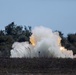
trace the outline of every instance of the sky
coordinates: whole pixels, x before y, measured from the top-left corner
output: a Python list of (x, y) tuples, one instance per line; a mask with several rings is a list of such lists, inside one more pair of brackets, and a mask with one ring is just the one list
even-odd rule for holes
[(2, 28), (3, 30), (5, 26), (12, 22), (16, 22), (14, 23), (18, 25), (22, 25), (31, 26), (33, 28), (37, 26), (43, 26), (51, 28), (53, 31), (57, 30), (61, 31), (64, 35), (67, 35), (69, 33), (76, 33), (76, 0), (0, 0), (0, 31)]

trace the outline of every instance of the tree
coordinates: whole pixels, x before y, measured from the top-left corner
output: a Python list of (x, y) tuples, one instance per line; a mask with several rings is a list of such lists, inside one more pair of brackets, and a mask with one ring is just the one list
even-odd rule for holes
[(0, 57), (10, 57), (10, 50), (12, 49), (12, 45), (13, 43), (18, 41), (19, 42), (23, 42), (28, 41), (29, 43), (29, 39), (31, 38), (29, 38), (31, 35), (31, 26), (26, 27), (26, 25), (24, 31), (22, 26), (18, 26), (13, 22), (9, 24), (5, 27), (5, 30), (0, 30)]
[(0, 30), (0, 36), (4, 35), (4, 31), (2, 30)]
[(72, 43), (76, 42), (76, 34), (68, 34), (68, 38), (67, 36), (69, 42)]
[(15, 34), (15, 30), (16, 26), (13, 21), (12, 23), (11, 23), (5, 27), (5, 31), (7, 35), (14, 35)]
[(16, 35), (18, 35), (22, 34), (23, 28), (22, 26), (16, 26), (15, 31)]

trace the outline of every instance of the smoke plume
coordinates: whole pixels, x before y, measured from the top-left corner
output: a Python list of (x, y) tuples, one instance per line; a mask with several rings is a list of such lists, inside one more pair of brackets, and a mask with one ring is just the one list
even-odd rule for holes
[(37, 27), (35, 27), (32, 31), (32, 36), (31, 34), (30, 40), (31, 44), (27, 43), (29, 42), (25, 42), (19, 43), (20, 42), (15, 42), (12, 46), (13, 49), (11, 51), (11, 56), (9, 57), (13, 57), (12, 58), (14, 57), (19, 58), (25, 57), (27, 58), (40, 57), (50, 57), (65, 58), (73, 58), (73, 54), (72, 50), (68, 50), (61, 46), (61, 39), (58, 32), (53, 32), (51, 29), (41, 26)]

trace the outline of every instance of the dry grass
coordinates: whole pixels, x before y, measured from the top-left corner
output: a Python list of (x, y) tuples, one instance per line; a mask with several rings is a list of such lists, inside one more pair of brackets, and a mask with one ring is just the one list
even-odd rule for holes
[[(64, 59), (58, 58), (60, 59), (56, 58), (32, 58), (34, 59), (28, 58), (20, 58), (22, 59), (18, 58), (0, 58), (0, 75), (1, 75), (2, 72), (2, 74), (3, 75), (3, 73), (9, 75), (9, 74), (12, 75), (13, 72), (13, 75), (16, 75), (18, 72), (18, 75), (70, 75), (68, 74), (72, 75), (74, 75), (72, 74), (76, 75), (76, 59)], [(28, 74), (25, 74), (26, 73)]]

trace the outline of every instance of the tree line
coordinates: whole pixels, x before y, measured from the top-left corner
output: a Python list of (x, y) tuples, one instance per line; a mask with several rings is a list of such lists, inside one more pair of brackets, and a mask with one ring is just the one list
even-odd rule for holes
[(5, 28), (4, 30), (0, 30), (0, 57), (10, 57), (10, 51), (12, 48), (12, 44), (15, 42), (20, 42), (29, 41), (30, 43), (29, 38), (30, 37), (32, 33), (31, 32), (31, 26), (26, 27), (25, 25), (24, 28), (21, 26), (16, 25), (13, 21), (12, 23), (8, 24)]
[[(4, 30), (0, 30), (0, 57), (10, 57), (10, 51), (12, 48), (12, 44), (15, 42), (21, 42), (28, 41), (30, 44), (30, 37), (32, 33), (31, 30), (32, 30), (31, 26), (26, 27), (28, 26), (26, 26), (22, 27), (24, 26), (17, 25), (13, 22), (11, 23), (4, 27), (6, 28)], [(74, 34), (68, 34), (67, 37), (64, 37), (61, 31), (58, 31), (61, 38), (62, 38), (61, 43), (61, 45), (68, 49), (73, 50), (73, 53), (76, 54), (76, 33)]]

